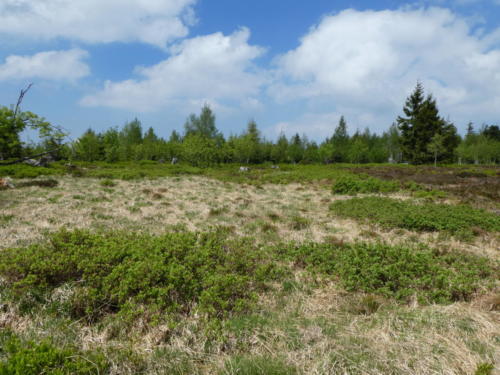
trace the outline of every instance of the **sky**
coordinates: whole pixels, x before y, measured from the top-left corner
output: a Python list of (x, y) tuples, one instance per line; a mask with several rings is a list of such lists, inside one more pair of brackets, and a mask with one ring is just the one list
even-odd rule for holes
[(345, 116), (350, 133), (367, 128), (378, 133), (385, 131), (402, 111), (405, 99), (419, 81), (436, 100), (442, 116), (453, 122), (462, 134), (470, 120), (478, 126), (500, 123), (500, 0), (354, 1), (330, 0), (65, 0), (0, 0), (0, 105), (10, 105), (16, 102), (19, 91), (30, 83), (34, 84), (23, 102), (23, 107), (66, 129), (76, 138), (90, 127), (99, 132), (138, 118), (145, 128), (153, 127), (158, 135), (168, 137), (172, 130), (181, 130), (189, 114), (198, 113), (204, 104), (210, 105), (217, 117), (217, 126), (226, 135), (242, 133), (252, 118), (267, 139), (274, 139), (282, 132), (290, 136), (298, 132), (318, 141), (332, 135), (341, 115)]

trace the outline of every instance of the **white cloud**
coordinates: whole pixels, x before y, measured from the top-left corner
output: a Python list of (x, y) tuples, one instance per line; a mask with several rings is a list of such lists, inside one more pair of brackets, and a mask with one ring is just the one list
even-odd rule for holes
[(87, 64), (83, 60), (88, 57), (88, 53), (80, 49), (72, 49), (65, 51), (51, 51), (41, 52), (31, 56), (22, 56), (12, 55), (7, 57), (4, 64), (0, 64), (0, 80), (23, 79), (35, 78), (62, 81), (60, 80), (73, 81), (82, 78), (90, 74), (90, 70)]
[(250, 32), (246, 29), (242, 29), (228, 36), (219, 33), (188, 39), (170, 48), (171, 57), (153, 66), (136, 68), (136, 72), (141, 78), (117, 82), (106, 82), (102, 91), (83, 98), (82, 104), (88, 106), (104, 106), (142, 111), (150, 111), (189, 102), (196, 103), (208, 102), (215, 103), (226, 100), (255, 105), (255, 100), (264, 81), (263, 75), (256, 71), (252, 61), (258, 57), (264, 52), (262, 48), (248, 44)]
[(332, 110), (346, 114), (359, 112), (373, 115), (365, 117), (377, 119), (377, 124), (364, 123), (361, 116), (359, 126), (373, 125), (379, 130), (385, 129), (401, 110), (405, 98), (420, 79), (425, 88), (434, 93), (443, 114), (453, 114), (452, 120), (466, 121), (470, 119), (492, 119), (500, 116), (500, 51), (498, 47), (498, 31), (487, 35), (476, 35), (467, 21), (448, 10), (439, 8), (376, 11), (364, 11), (346, 10), (335, 15), (327, 16), (302, 39), (298, 47), (277, 59), (278, 75), (275, 83), (270, 89), (270, 93), (280, 101), (300, 99), (329, 101)]
[(163, 47), (169, 42), (177, 38), (186, 36), (188, 31), (187, 27), (192, 19), (192, 6), (196, 0), (20, 0), (1, 0), (0, 5), (0, 33), (23, 36), (32, 39), (38, 38), (49, 39), (61, 37), (91, 43), (125, 42), (138, 41)]

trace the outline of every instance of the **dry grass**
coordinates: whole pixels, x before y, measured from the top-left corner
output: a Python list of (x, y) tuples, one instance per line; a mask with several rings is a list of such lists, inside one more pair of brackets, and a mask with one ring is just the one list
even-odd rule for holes
[[(258, 312), (248, 317), (237, 317), (227, 322), (217, 339), (207, 336), (206, 323), (201, 316), (192, 315), (174, 326), (166, 322), (153, 327), (139, 321), (132, 332), (121, 332), (119, 323), (90, 328), (81, 322), (62, 322), (43, 314), (28, 317), (19, 313), (14, 306), (1, 307), (0, 316), (0, 329), (8, 328), (32, 337), (52, 336), (58, 342), (71, 341), (84, 349), (103, 348), (113, 361), (113, 374), (133, 374), (139, 370), (126, 361), (121, 361), (112, 354), (117, 349), (131, 349), (146, 359), (147, 373), (166, 373), (167, 363), (156, 356), (158, 350), (181, 354), (203, 374), (217, 374), (231, 357), (241, 354), (260, 356), (282, 357), (304, 374), (473, 374), (480, 363), (500, 363), (500, 330), (499, 293), (493, 294), (468, 303), (458, 303), (448, 306), (420, 306), (416, 303), (403, 306), (368, 296), (347, 294), (335, 284), (312, 279), (309, 274), (296, 271), (295, 279), (275, 288), (286, 291), (261, 295)], [(418, 234), (402, 230), (386, 230), (374, 225), (363, 225), (354, 221), (333, 217), (328, 207), (335, 200), (349, 197), (335, 196), (320, 186), (301, 184), (249, 186), (223, 182), (201, 177), (181, 177), (136, 181), (118, 181), (114, 187), (104, 187), (95, 179), (59, 178), (59, 186), (50, 188), (34, 186), (0, 191), (0, 249), (41, 241), (48, 232), (63, 228), (122, 229), (160, 233), (174, 226), (182, 225), (189, 230), (205, 230), (219, 226), (227, 227), (236, 236), (252, 235), (262, 243), (285, 241), (328, 241), (339, 243), (361, 240), (394, 243), (419, 241), (438, 247), (471, 251), (498, 260), (500, 245), (498, 235), (482, 233), (472, 242), (464, 242), (435, 233)], [(303, 218), (308, 225), (296, 225), (297, 218)], [(393, 197), (410, 200), (408, 195), (398, 194)], [(68, 291), (61, 290), (58, 299)]]
[[(321, 241), (334, 239), (345, 242), (360, 240), (382, 240), (392, 244), (410, 240), (483, 254), (498, 259), (500, 244), (498, 235), (481, 234), (473, 243), (465, 243), (436, 233), (416, 234), (401, 230), (387, 230), (374, 225), (364, 225), (352, 220), (333, 217), (327, 208), (334, 200), (350, 198), (342, 196), (334, 196), (326, 189), (312, 185), (305, 187), (299, 184), (252, 186), (223, 182), (201, 177), (182, 177), (135, 181), (120, 181), (111, 188), (101, 186), (100, 180), (92, 179), (63, 177), (56, 188), (33, 187), (0, 191), (0, 228), (1, 248), (23, 245), (42, 240), (47, 233), (62, 228), (124, 229), (160, 233), (173, 226), (181, 225), (190, 230), (206, 230), (218, 226), (225, 226), (236, 235), (252, 235), (266, 243), (278, 241), (282, 239), (297, 241)], [(410, 199), (409, 196), (398, 193), (393, 196), (402, 199)], [(2, 221), (1, 216), (9, 219)]]

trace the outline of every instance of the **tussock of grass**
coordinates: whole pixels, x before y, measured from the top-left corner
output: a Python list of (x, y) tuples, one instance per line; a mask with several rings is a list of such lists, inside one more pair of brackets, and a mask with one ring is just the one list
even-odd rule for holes
[(403, 246), (391, 246), (383, 244), (360, 243), (345, 245), (321, 244), (310, 243), (298, 246), (292, 246), (281, 250), (282, 254), (288, 257), (298, 266), (308, 268), (313, 271), (338, 278), (346, 290), (373, 293), (403, 301), (408, 301), (415, 295), (424, 303), (447, 303), (468, 300), (479, 290), (492, 282), (498, 269), (489, 263), (488, 259), (456, 252), (450, 253), (441, 253), (425, 248), (416, 249)]
[(279, 268), (270, 262), (264, 262), (266, 255), (245, 241), (229, 241), (220, 233), (199, 234), (187, 232), (166, 234), (162, 236), (134, 235), (124, 233), (92, 234), (85, 231), (62, 232), (52, 235), (48, 244), (31, 246), (23, 249), (8, 249), (3, 252), (0, 262), (0, 273), (8, 282), (13, 298), (23, 300), (35, 296), (47, 301), (56, 288), (70, 284), (74, 292), (66, 304), (71, 316), (93, 320), (106, 314), (118, 312), (132, 315), (144, 307), (152, 311), (189, 312), (193, 306), (198, 305), (199, 309), (214, 317), (223, 317), (231, 313), (244, 311), (251, 307), (257, 292), (266, 289), (266, 283), (279, 275)]
[(464, 205), (453, 205), (429, 203), (420, 204), (383, 197), (365, 197), (333, 202), (330, 206), (331, 211), (339, 216), (372, 221), (391, 228), (401, 228), (418, 231), (446, 231), (456, 235), (469, 237), (478, 232), (477, 228), (485, 231), (494, 232), (500, 231), (500, 216)]
[(220, 375), (292, 375), (298, 373), (295, 367), (286, 364), (283, 360), (267, 357), (246, 357), (240, 356), (232, 359), (226, 363), (224, 370), (220, 372)]

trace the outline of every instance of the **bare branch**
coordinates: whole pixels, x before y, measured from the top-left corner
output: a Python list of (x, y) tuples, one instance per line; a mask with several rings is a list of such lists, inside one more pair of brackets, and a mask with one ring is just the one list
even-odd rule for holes
[(21, 105), (25, 95), (31, 88), (33, 85), (33, 83), (30, 83), (25, 89), (21, 89), (17, 102), (14, 113), (14, 119), (16, 119)]

